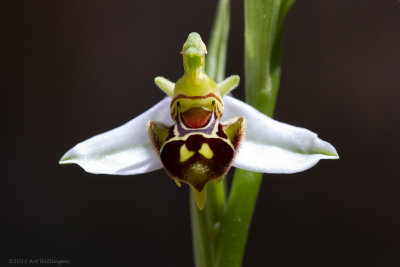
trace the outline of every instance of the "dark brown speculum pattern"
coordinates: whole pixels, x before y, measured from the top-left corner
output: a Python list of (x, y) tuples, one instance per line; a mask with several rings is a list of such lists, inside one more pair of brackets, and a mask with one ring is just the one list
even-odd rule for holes
[[(200, 134), (190, 135), (186, 140), (174, 140), (166, 143), (161, 151), (160, 156), (162, 162), (169, 175), (180, 180), (190, 184), (199, 191), (211, 180), (224, 176), (229, 169), (234, 156), (234, 150), (229, 144), (220, 138), (216, 138), (212, 137), (208, 138)], [(180, 160), (180, 150), (183, 145), (186, 145), (187, 149), (194, 152), (193, 156), (182, 162)], [(209, 159), (203, 156), (199, 151), (204, 143), (208, 144), (208, 145), (213, 152), (213, 157)]]

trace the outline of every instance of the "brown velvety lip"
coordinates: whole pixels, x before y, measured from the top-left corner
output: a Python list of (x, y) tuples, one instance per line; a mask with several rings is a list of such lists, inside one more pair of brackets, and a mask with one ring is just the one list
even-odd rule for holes
[(212, 113), (211, 111), (208, 111), (200, 107), (195, 107), (197, 108), (192, 108), (182, 113), (181, 116), (186, 126), (190, 128), (201, 128), (205, 126), (209, 121)]

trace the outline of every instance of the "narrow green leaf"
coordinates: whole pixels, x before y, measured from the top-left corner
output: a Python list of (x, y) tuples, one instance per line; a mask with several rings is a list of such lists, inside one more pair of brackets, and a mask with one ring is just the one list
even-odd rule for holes
[(283, 23), (288, 12), (296, 0), (245, 0), (245, 80), (246, 102), (252, 105), (264, 113), (269, 116), (273, 116), (279, 85), (281, 62), (283, 31)]
[(277, 93), (277, 88), (273, 87), (271, 73), (272, 75), (271, 56), (274, 49), (275, 41), (277, 37), (277, 30), (279, 18), (281, 1), (277, 0), (245, 0), (245, 79), (246, 101), (267, 115), (271, 115), (274, 106)]
[(226, 59), (228, 38), (229, 34), (230, 14), (230, 0), (219, 0), (218, 5), (214, 22), (210, 37), (209, 43), (207, 47), (208, 51), (206, 67), (206, 71), (209, 76), (217, 82), (222, 81), (225, 77), (225, 73)]

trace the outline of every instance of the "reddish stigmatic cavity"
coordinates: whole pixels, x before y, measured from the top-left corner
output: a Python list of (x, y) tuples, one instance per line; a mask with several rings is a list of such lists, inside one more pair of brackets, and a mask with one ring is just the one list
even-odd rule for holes
[(197, 107), (189, 109), (181, 114), (183, 120), (186, 126), (190, 128), (201, 128), (205, 126), (209, 122), (212, 112), (204, 109), (200, 107)]

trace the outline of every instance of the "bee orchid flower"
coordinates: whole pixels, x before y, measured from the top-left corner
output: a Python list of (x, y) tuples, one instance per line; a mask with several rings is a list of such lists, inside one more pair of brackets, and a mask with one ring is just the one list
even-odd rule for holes
[(232, 166), (251, 171), (267, 173), (293, 173), (303, 171), (313, 166), (321, 159), (338, 159), (338, 154), (332, 145), (318, 138), (316, 134), (306, 129), (293, 126), (274, 120), (245, 103), (230, 96), (229, 92), (238, 86), (239, 77), (234, 75), (217, 84), (205, 73), (205, 63), (206, 47), (197, 33), (191, 33), (184, 45), (182, 50), (184, 70), (184, 75), (175, 83), (161, 77), (154, 78), (156, 85), (168, 95), (147, 111), (123, 125), (107, 132), (100, 134), (78, 144), (68, 151), (60, 160), (60, 164), (79, 164), (86, 172), (98, 174), (131, 175), (145, 173), (164, 168), (169, 176), (180, 186), (182, 182), (189, 184), (195, 193), (196, 203), (201, 210), (204, 206), (207, 183), (213, 180), (220, 181)]

